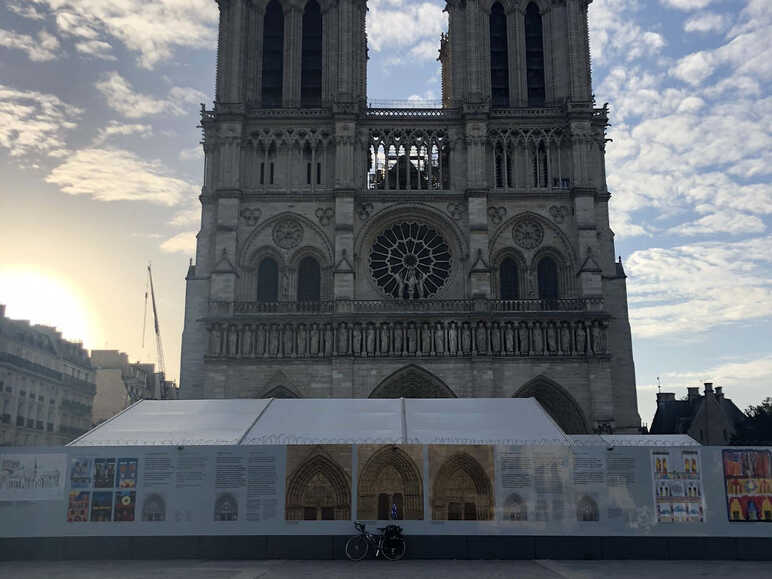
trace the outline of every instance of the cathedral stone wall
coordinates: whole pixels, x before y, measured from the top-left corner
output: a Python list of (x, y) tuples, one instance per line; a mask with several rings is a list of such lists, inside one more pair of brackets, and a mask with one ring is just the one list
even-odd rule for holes
[[(222, 0), (216, 101), (213, 110), (201, 111), (206, 163), (196, 261), (188, 273), (181, 379), (183, 397), (257, 397), (276, 394), (309, 397), (425, 396), (535, 396), (564, 428), (578, 432), (635, 431), (639, 425), (624, 273), (615, 256), (604, 170), (606, 111), (591, 100), (586, 0), (486, 1), (448, 2), (449, 32), (442, 40), (443, 108), (375, 108), (366, 106), (365, 3), (359, 0), (289, 3)], [(263, 23), (278, 17), (277, 6), (283, 6), (283, 36), (265, 36)], [(322, 30), (321, 45), (308, 35), (309, 21)], [(279, 45), (282, 62), (269, 61)]]

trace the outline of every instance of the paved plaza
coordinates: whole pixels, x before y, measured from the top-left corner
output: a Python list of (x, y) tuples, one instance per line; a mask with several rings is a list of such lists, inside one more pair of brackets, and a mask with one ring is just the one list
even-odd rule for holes
[(152, 578), (175, 579), (274, 579), (320, 577), (361, 579), (376, 578), (420, 579), (439, 577), (446, 579), (487, 579), (506, 578), (529, 579), (581, 579), (629, 577), (648, 579), (724, 577), (772, 578), (772, 562), (724, 561), (491, 561), (421, 560), (394, 562), (380, 561), (367, 561), (356, 563), (345, 561), (215, 561), (193, 560), (157, 561), (128, 561), (117, 561), (0, 562), (0, 577), (7, 579), (106, 579)]

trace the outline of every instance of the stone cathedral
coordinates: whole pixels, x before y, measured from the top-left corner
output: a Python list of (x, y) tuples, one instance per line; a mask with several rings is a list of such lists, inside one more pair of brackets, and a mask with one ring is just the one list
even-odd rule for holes
[(205, 158), (201, 224), (195, 259), (187, 274), (185, 322), (182, 346), (181, 391), (184, 398), (279, 397), (534, 397), (567, 433), (636, 432), (639, 426), (624, 270), (615, 257), (613, 234), (609, 226), (604, 157), (607, 110), (594, 105), (591, 83), (587, 0), (447, 0), (448, 33), (437, 39), (442, 71), (441, 108), (378, 108), (367, 105), (366, 1), (362, 0), (221, 0), (214, 110), (202, 110)]

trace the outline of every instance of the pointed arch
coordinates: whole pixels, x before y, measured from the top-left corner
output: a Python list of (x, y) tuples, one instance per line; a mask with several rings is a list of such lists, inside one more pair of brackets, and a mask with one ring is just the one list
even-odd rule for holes
[(371, 393), (368, 398), (456, 398), (455, 394), (444, 382), (428, 371), (416, 365), (411, 365), (396, 371), (382, 381)]
[(493, 511), (493, 492), (490, 478), (477, 460), (466, 452), (457, 452), (446, 459), (438, 471), (435, 480), (432, 492), (432, 520), (491, 520)]
[(521, 387), (513, 396), (519, 398), (535, 398), (544, 409), (566, 434), (590, 434), (585, 416), (581, 408), (573, 396), (561, 386), (555, 382), (543, 376), (538, 376)]
[(383, 515), (383, 505), (379, 505), (385, 498), (391, 503), (402, 502), (402, 510), (398, 518), (409, 520), (423, 520), (423, 485), (420, 471), (411, 457), (403, 450), (396, 446), (386, 446), (375, 452), (367, 461), (360, 471), (358, 490), (358, 518), (374, 520), (379, 519), (379, 514)]
[(318, 448), (313, 455), (302, 462), (288, 478), (286, 496), (286, 520), (349, 520), (351, 509), (351, 491), (349, 479), (342, 467)]
[(299, 395), (292, 390), (284, 386), (280, 385), (273, 388), (264, 394), (263, 394), (262, 398), (292, 399), (301, 398)]

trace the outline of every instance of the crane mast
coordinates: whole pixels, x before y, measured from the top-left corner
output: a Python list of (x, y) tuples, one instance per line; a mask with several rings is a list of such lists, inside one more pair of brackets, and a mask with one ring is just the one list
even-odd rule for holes
[(147, 268), (148, 272), (150, 286), (151, 300), (154, 319), (154, 327), (158, 366), (161, 377), (161, 398), (166, 398), (165, 386), (163, 382), (165, 381), (165, 362), (159, 324), (152, 274), (151, 266), (149, 263)]

